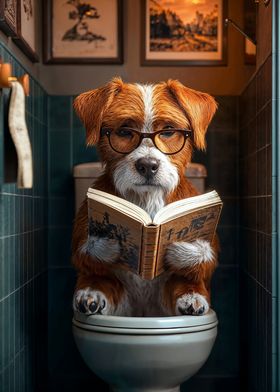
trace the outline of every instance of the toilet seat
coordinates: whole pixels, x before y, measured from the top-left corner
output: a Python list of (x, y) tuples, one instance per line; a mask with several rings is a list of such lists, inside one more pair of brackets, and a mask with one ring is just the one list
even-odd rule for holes
[(216, 314), (212, 309), (206, 315), (200, 316), (183, 316), (161, 317), (126, 317), (114, 316), (92, 315), (88, 316), (78, 312), (74, 312), (73, 324), (77, 327), (86, 330), (99, 332), (120, 334), (149, 335), (188, 333), (202, 331), (214, 328), (217, 326), (218, 322)]

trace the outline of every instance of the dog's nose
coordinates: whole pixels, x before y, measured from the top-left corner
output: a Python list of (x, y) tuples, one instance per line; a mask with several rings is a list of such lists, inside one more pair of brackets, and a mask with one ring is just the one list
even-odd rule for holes
[(143, 176), (147, 178), (150, 178), (154, 176), (158, 170), (159, 166), (159, 162), (157, 159), (153, 158), (141, 158), (136, 161), (135, 166), (138, 172)]

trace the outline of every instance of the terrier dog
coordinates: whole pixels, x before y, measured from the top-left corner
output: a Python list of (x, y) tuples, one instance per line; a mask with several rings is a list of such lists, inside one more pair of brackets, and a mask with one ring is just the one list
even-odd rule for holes
[[(205, 149), (205, 133), (217, 107), (215, 100), (210, 95), (187, 88), (178, 81), (172, 80), (152, 85), (146, 85), (125, 83), (119, 78), (114, 78), (111, 82), (100, 88), (81, 94), (75, 99), (74, 108), (85, 126), (88, 145), (96, 145), (105, 168), (104, 174), (94, 184), (95, 188), (124, 198), (143, 208), (153, 217), (161, 207), (171, 202), (199, 194), (185, 176), (185, 168), (191, 159), (193, 148)], [(151, 281), (142, 280), (137, 274), (128, 271), (119, 261), (119, 250), (118, 243), (111, 239), (88, 236), (88, 225), (87, 204), (85, 199), (76, 217), (73, 234), (73, 262), (78, 272), (78, 279), (73, 301), (74, 310), (89, 314), (133, 316), (162, 316), (187, 314), (200, 315), (207, 313), (210, 305), (210, 281), (217, 264), (218, 242), (216, 237), (212, 243), (201, 240), (197, 240), (191, 243), (183, 242), (172, 243), (167, 249), (165, 260), (165, 272)]]

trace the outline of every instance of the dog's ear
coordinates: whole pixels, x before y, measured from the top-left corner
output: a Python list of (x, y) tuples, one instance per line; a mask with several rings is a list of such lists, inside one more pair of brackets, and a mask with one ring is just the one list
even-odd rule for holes
[(122, 89), (124, 84), (121, 78), (117, 77), (104, 86), (81, 94), (75, 98), (74, 103), (74, 108), (81, 121), (82, 121), (86, 129), (86, 139), (88, 145), (94, 145), (99, 141), (101, 125), (103, 120), (104, 114), (111, 104), (114, 98)]
[(193, 138), (195, 146), (199, 149), (204, 150), (206, 146), (205, 138), (205, 134), (208, 126), (212, 118), (215, 113), (217, 108), (217, 104), (214, 98), (208, 94), (196, 91), (192, 89), (186, 87), (176, 80), (167, 80), (167, 86), (170, 92), (175, 99), (178, 104), (185, 113), (187, 118), (190, 122), (192, 129), (194, 133)]

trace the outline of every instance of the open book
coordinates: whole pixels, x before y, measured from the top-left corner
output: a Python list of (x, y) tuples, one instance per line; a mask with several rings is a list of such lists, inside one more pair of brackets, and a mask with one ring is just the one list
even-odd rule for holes
[(184, 199), (168, 204), (158, 211), (153, 220), (143, 209), (132, 203), (114, 195), (95, 189), (89, 188), (87, 193), (88, 201), (89, 229), (89, 235), (115, 239), (120, 244), (120, 262), (127, 264), (134, 271), (145, 279), (152, 279), (164, 271), (164, 257), (166, 247), (171, 243), (181, 241), (190, 242), (200, 238), (211, 242), (214, 237), (222, 206), (222, 202), (216, 191), (209, 192), (201, 195)]

